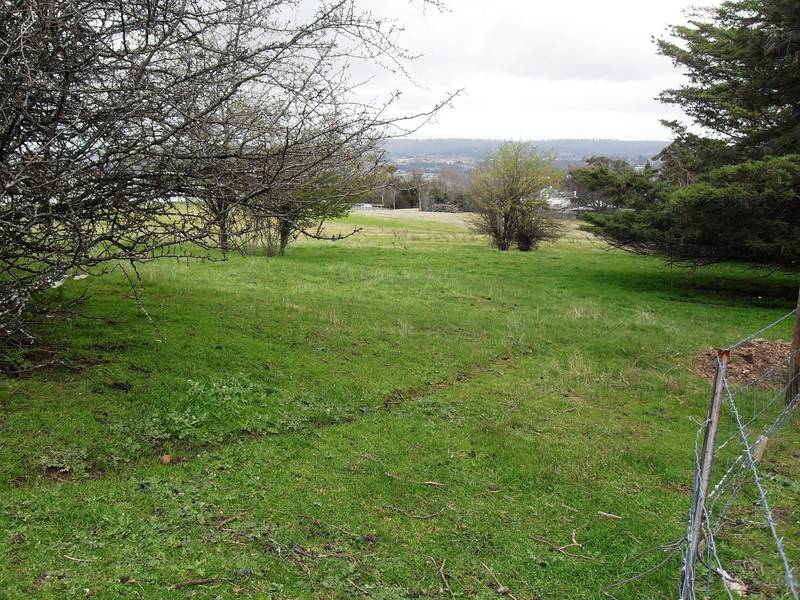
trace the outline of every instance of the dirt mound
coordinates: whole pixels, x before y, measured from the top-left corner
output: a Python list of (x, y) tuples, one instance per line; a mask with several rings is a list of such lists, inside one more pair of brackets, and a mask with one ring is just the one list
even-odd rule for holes
[[(727, 377), (729, 381), (739, 384), (749, 384), (763, 375), (771, 372), (770, 381), (776, 385), (783, 385), (786, 372), (786, 368), (791, 351), (791, 343), (784, 341), (771, 341), (764, 339), (753, 339), (732, 351), (727, 371)], [(717, 349), (709, 349), (699, 353), (696, 365), (696, 371), (705, 378), (713, 379), (716, 368)]]

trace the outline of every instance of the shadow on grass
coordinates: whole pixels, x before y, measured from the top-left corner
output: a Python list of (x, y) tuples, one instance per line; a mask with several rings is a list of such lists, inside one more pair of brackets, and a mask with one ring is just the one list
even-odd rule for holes
[(599, 287), (613, 287), (641, 294), (654, 294), (669, 300), (715, 306), (792, 310), (796, 304), (798, 289), (797, 275), (765, 268), (760, 268), (734, 264), (694, 268), (670, 265), (661, 259), (634, 257), (630, 259), (646, 262), (646, 269), (634, 270), (626, 262), (620, 262), (620, 254), (612, 253), (613, 258), (606, 268), (589, 265), (580, 269), (580, 275), (586, 282)]

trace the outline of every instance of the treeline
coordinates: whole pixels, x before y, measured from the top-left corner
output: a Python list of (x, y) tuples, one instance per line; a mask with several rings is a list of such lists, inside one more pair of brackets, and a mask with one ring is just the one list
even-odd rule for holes
[(375, 180), (379, 185), (363, 199), (365, 203), (390, 209), (404, 209), (413, 208), (425, 211), (439, 211), (456, 212), (470, 210), (472, 203), (469, 195), (470, 175), (456, 172), (447, 174), (439, 174), (433, 177), (425, 176), (422, 172), (400, 173), (394, 165), (383, 165), (375, 174)]
[(401, 117), (391, 115), (396, 94), (374, 107), (352, 101), (350, 65), (362, 60), (402, 70), (410, 56), (396, 44), (400, 27), (359, 9), (355, 0), (322, 0), (298, 10), (294, 0), (61, 0), (11, 0), (4, 3), (0, 29), (0, 267), (0, 330), (6, 339), (19, 338), (34, 298), (68, 278), (92, 274), (162, 256), (199, 256), (216, 247), (224, 255), (247, 244), (264, 244), (266, 253), (280, 253), (295, 235), (325, 236), (319, 224), (342, 213), (382, 184), (376, 174), (381, 159), (380, 140), (413, 130), (439, 109)]

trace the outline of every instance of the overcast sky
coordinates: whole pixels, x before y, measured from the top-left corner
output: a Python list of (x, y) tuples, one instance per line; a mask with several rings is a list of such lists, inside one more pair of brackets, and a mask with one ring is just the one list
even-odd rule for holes
[(362, 93), (376, 98), (395, 89), (403, 89), (402, 109), (420, 110), (454, 89), (465, 88), (464, 94), (414, 137), (461, 137), (518, 139), (575, 138), (668, 139), (670, 133), (659, 124), (660, 118), (680, 118), (681, 112), (654, 99), (661, 90), (681, 84), (682, 78), (669, 59), (657, 55), (650, 37), (663, 35), (668, 25), (686, 22), (682, 11), (691, 6), (712, 4), (714, 0), (689, 2), (685, 0), (547, 0), (448, 0), (449, 12), (441, 13), (404, 0), (367, 0), (362, 4), (378, 14), (395, 17), (407, 26), (402, 38), (403, 45), (422, 56), (409, 67), (421, 88), (385, 74), (375, 78)]

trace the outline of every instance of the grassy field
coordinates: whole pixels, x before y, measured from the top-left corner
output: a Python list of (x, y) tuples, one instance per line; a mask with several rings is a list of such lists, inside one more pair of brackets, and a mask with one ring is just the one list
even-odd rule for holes
[[(39, 325), (43, 347), (57, 351), (67, 365), (0, 380), (0, 598), (501, 598), (605, 598), (603, 588), (660, 560), (661, 555), (631, 556), (684, 535), (695, 431), (705, 412), (710, 384), (693, 373), (693, 358), (699, 350), (737, 340), (792, 308), (797, 281), (728, 266), (700, 271), (667, 268), (658, 260), (611, 252), (577, 232), (534, 253), (495, 252), (453, 215), (356, 213), (332, 226), (337, 232), (360, 226), (361, 233), (340, 243), (300, 242), (284, 258), (236, 257), (227, 262), (158, 262), (143, 266), (144, 303), (157, 329), (139, 312), (122, 275), (70, 282), (58, 291), (65, 298), (78, 296), (88, 284), (88, 299), (74, 314)], [(800, 559), (799, 460), (795, 423), (769, 451), (764, 469), (786, 480), (772, 499), (795, 564)], [(727, 552), (756, 560), (766, 579), (773, 575), (768, 538), (755, 510), (725, 543)], [(617, 598), (673, 598), (679, 565), (675, 562), (643, 579), (608, 593)], [(770, 333), (788, 339), (790, 324)]]

